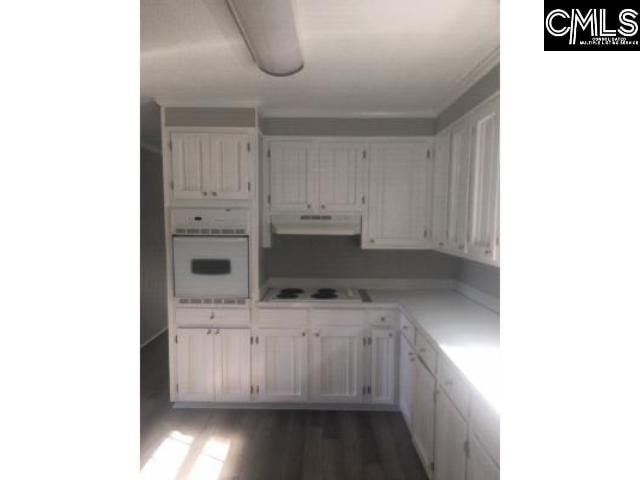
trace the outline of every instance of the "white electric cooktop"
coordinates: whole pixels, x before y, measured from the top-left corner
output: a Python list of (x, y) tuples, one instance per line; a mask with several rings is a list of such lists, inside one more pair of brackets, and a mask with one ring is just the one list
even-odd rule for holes
[(337, 288), (324, 287), (310, 288), (303, 288), (287, 287), (289, 288), (273, 289), (269, 290), (264, 299), (265, 301), (274, 302), (362, 302), (363, 300), (357, 289)]

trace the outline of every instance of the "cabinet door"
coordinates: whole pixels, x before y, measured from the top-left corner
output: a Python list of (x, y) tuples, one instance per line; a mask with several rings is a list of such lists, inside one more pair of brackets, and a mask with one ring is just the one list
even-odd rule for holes
[(270, 161), (270, 203), (272, 211), (303, 211), (310, 210), (315, 202), (317, 194), (313, 171), (315, 166), (313, 161), (314, 147), (313, 142), (297, 141), (271, 141), (268, 146), (268, 154)]
[(452, 127), (451, 133), (450, 152), (450, 170), (447, 213), (447, 236), (446, 247), (460, 254), (466, 254), (467, 244), (466, 240), (469, 194), (469, 131), (467, 118)]
[(469, 456), (467, 466), (466, 480), (499, 480), (499, 469), (489, 456), (483, 449), (473, 435), (470, 435), (469, 442)]
[(425, 232), (426, 185), (427, 187), (426, 163), (429, 146), (426, 142), (409, 142), (372, 143), (371, 150), (368, 223), (367, 236), (363, 235), (363, 247), (420, 248), (424, 246)]
[(436, 382), (435, 378), (431, 373), (420, 361), (415, 361), (415, 384), (413, 390), (413, 405), (412, 430), (416, 448), (429, 475), (433, 474), (432, 465), (434, 454), (435, 430), (435, 398)]
[(209, 135), (202, 133), (172, 133), (170, 141), (173, 195), (177, 199), (198, 199), (209, 198), (205, 183), (205, 170), (210, 161), (210, 148)]
[(249, 401), (250, 395), (250, 329), (217, 329), (215, 337), (216, 394), (216, 399), (220, 401)]
[(317, 179), (318, 203), (315, 208), (324, 211), (362, 211), (364, 190), (363, 189), (365, 160), (365, 145), (357, 143), (321, 141), (318, 144)]
[(214, 365), (214, 337), (211, 329), (185, 329), (179, 328), (177, 332), (176, 361), (177, 384), (176, 388), (178, 401), (211, 401), (215, 400)]
[(261, 401), (269, 402), (292, 401), (305, 401), (307, 396), (307, 355), (308, 355), (306, 330), (299, 328), (292, 329), (286, 328), (261, 328), (256, 331), (254, 350), (256, 354), (257, 382), (258, 391), (257, 398)]
[(313, 333), (310, 372), (312, 384), (312, 400), (318, 402), (336, 402), (340, 403), (363, 402), (363, 354), (362, 349), (364, 338), (362, 327), (317, 327)]
[(447, 241), (448, 207), (449, 174), (450, 166), (450, 130), (447, 128), (438, 134), (436, 138), (435, 157), (432, 203), (432, 234), (434, 245), (441, 248), (445, 246)]
[(435, 461), (435, 480), (465, 480), (466, 462), (466, 453), (467, 425), (464, 419), (444, 393), (439, 390), (436, 405), (436, 418)]
[(209, 198), (218, 199), (248, 199), (248, 150), (249, 140), (247, 135), (229, 134), (211, 134), (209, 138), (209, 161), (205, 163), (205, 191), (209, 191)]
[(395, 331), (381, 328), (373, 328), (370, 337), (370, 349), (368, 375), (370, 385), (367, 386), (367, 394), (370, 395), (370, 401), (374, 403), (391, 404), (395, 403), (396, 391), (396, 353), (397, 336)]
[(409, 429), (412, 429), (412, 414), (413, 392), (415, 374), (414, 370), (415, 362), (415, 355), (407, 339), (401, 334), (400, 345), (399, 387), (399, 404), (401, 412)]
[(469, 120), (471, 127), (471, 169), (469, 222), (468, 226), (469, 254), (475, 257), (492, 261), (496, 258), (495, 253), (498, 199), (499, 175), (499, 106), (498, 99), (494, 99), (472, 113)]

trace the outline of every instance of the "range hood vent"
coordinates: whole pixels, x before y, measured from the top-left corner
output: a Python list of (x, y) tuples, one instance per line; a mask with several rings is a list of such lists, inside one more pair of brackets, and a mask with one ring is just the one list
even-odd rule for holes
[(271, 216), (272, 233), (276, 234), (289, 235), (357, 235), (361, 234), (361, 215), (355, 214), (321, 215), (301, 214), (278, 214)]

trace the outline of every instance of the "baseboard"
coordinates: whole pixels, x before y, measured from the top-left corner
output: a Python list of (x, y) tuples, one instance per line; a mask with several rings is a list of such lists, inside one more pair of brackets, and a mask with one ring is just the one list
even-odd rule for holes
[(244, 403), (214, 402), (174, 402), (172, 407), (177, 409), (188, 408), (224, 409), (251, 410), (304, 410), (327, 411), (399, 411), (398, 405), (359, 404), (330, 404), (308, 403), (272, 403), (248, 402)]
[(500, 313), (500, 299), (479, 290), (464, 283), (457, 281), (455, 281), (454, 289), (461, 294), (470, 299), (497, 313)]
[(142, 349), (143, 348), (147, 345), (149, 344), (168, 330), (168, 327), (165, 327), (157, 333), (155, 334), (142, 344), (140, 348)]

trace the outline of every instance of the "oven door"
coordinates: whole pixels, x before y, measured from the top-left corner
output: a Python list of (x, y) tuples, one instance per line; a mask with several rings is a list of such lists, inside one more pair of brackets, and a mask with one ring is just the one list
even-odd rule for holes
[(174, 281), (174, 296), (179, 297), (221, 297), (248, 298), (249, 287), (248, 272), (248, 237), (218, 237), (208, 236), (198, 237), (174, 236), (173, 241)]

